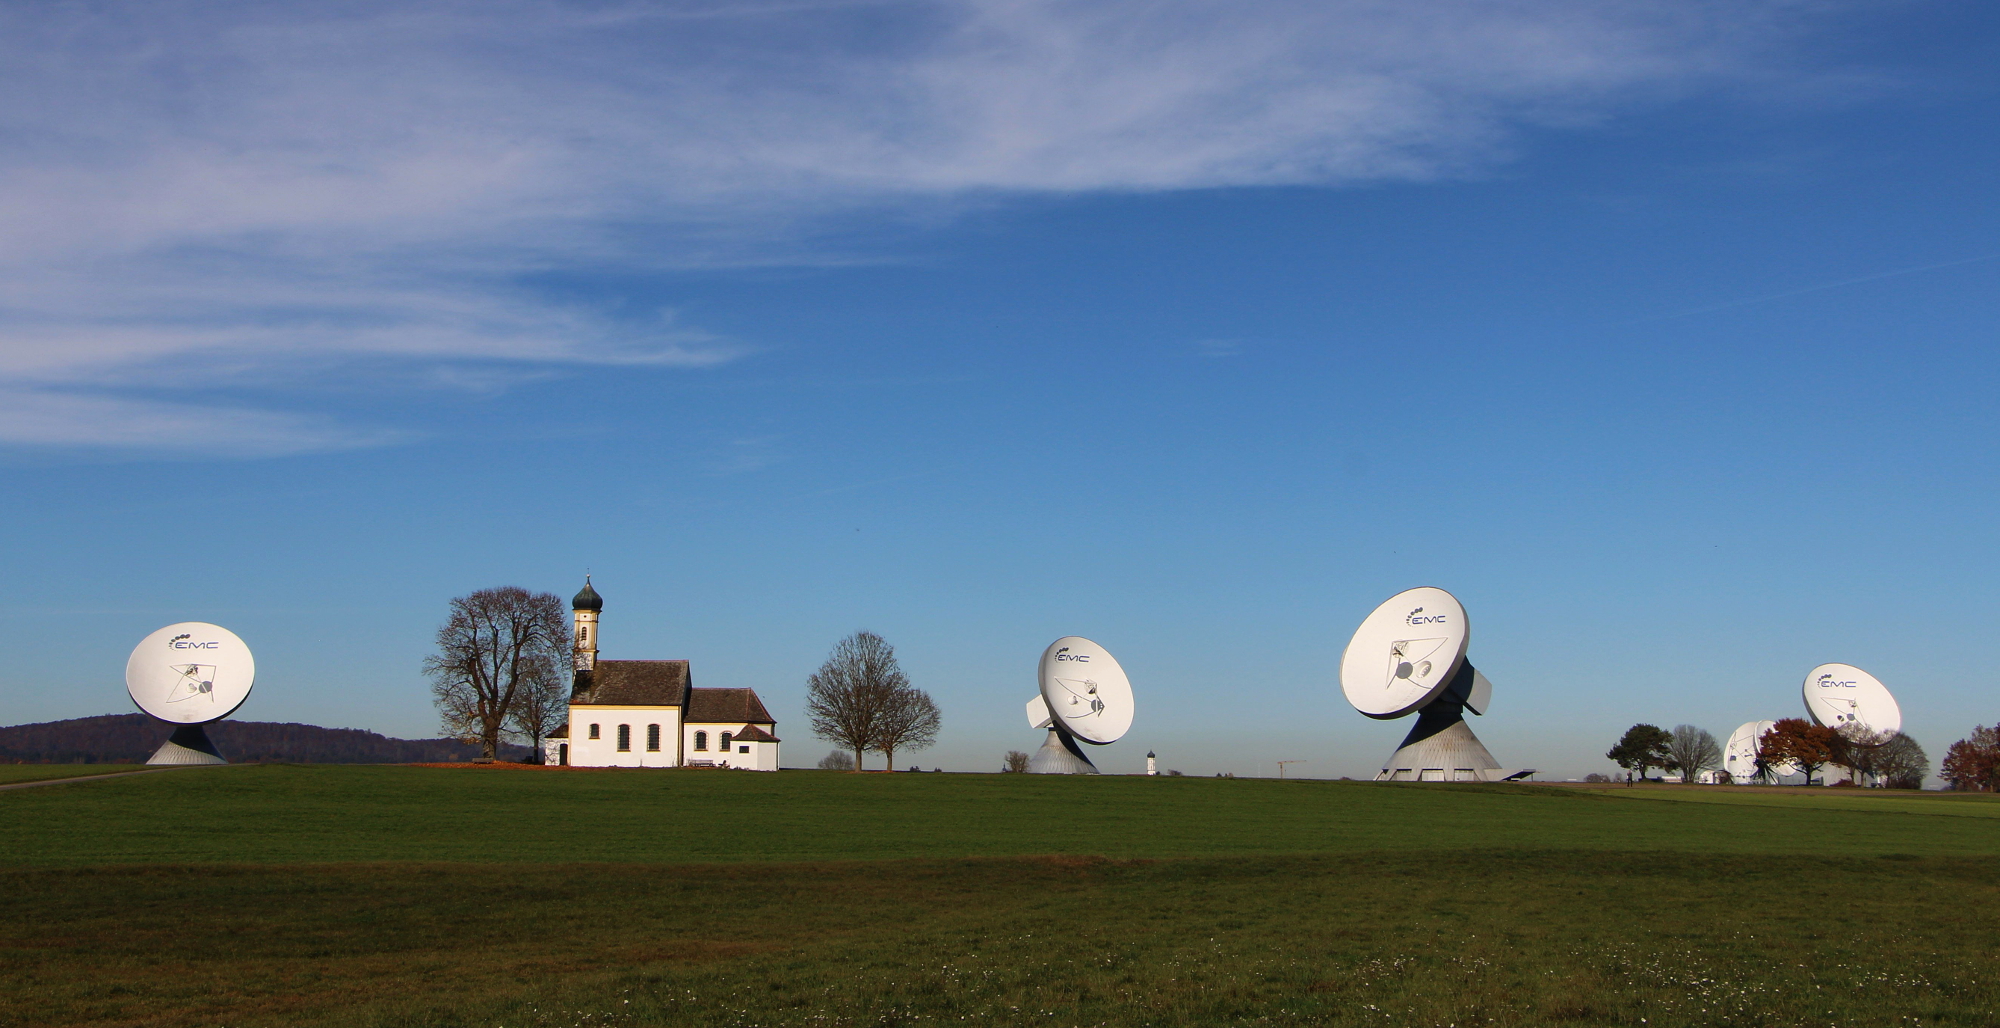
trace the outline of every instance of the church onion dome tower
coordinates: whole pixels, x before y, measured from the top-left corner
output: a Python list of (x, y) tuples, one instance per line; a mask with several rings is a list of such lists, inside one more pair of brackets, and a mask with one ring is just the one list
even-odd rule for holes
[[(572, 605), (574, 624), (573, 638), (574, 652), (573, 670), (581, 674), (594, 671), (598, 650), (597, 623), (604, 603), (586, 575), (586, 583), (580, 592), (573, 598)], [(579, 680), (575, 685), (581, 689), (586, 683)]]

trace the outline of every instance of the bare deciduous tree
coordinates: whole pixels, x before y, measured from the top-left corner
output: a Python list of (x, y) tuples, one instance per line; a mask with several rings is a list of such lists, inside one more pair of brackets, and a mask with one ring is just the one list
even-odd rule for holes
[(1003, 773), (1027, 773), (1032, 758), (1028, 753), (1016, 750), (1009, 750), (1003, 758)]
[(839, 750), (834, 750), (818, 762), (818, 767), (825, 770), (844, 771), (853, 771), (856, 766), (854, 759), (850, 754)]
[(1875, 773), (1886, 789), (1921, 789), (1923, 781), (1930, 774), (1931, 766), (1926, 753), (1917, 741), (1898, 731), (1874, 750)]
[(1666, 742), (1666, 767), (1681, 774), (1683, 783), (1693, 784), (1703, 772), (1720, 768), (1722, 761), (1721, 747), (1711, 733), (1691, 725), (1682, 724), (1675, 727)]
[(887, 769), (893, 771), (893, 755), (898, 749), (919, 750), (934, 744), (941, 725), (941, 713), (929, 695), (921, 689), (906, 685), (892, 692), (879, 718), (873, 738), (873, 747), (885, 753)]
[(1866, 785), (1871, 777), (1879, 777), (1880, 747), (1892, 739), (1895, 733), (1871, 731), (1857, 723), (1850, 723), (1836, 729), (1836, 736), (1832, 743), (1833, 757), (1830, 763), (1848, 768), (1851, 780), (1855, 785)]
[(568, 628), (562, 603), (553, 593), (532, 594), (515, 586), (482, 590), (450, 601), (451, 617), (437, 632), (437, 651), (423, 662), (447, 734), (479, 743), (485, 758), (493, 758), (522, 694), (560, 680), (569, 658)]
[[(537, 764), (545, 762), (542, 744), (545, 737), (567, 720), (569, 696), (573, 677), (566, 664), (551, 664), (548, 674), (537, 679), (524, 682), (508, 712), (507, 725), (514, 734), (526, 740), (531, 752), (527, 759), (529, 763)], [(566, 632), (562, 649), (568, 649)]]
[(875, 633), (860, 630), (837, 643), (823, 665), (808, 678), (806, 716), (815, 736), (851, 750), (858, 771), (865, 751), (874, 747), (882, 719), (897, 691), (908, 687), (908, 680), (897, 663), (892, 646)]

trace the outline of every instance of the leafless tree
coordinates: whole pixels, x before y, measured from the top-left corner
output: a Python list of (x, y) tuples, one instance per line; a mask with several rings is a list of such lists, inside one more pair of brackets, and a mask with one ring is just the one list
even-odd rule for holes
[(1926, 753), (1917, 741), (1898, 731), (1874, 750), (1875, 773), (1886, 788), (1899, 789), (1921, 789), (1923, 781), (1930, 774), (1931, 766)]
[(1722, 761), (1721, 748), (1711, 733), (1691, 725), (1681, 724), (1674, 729), (1666, 743), (1666, 767), (1680, 772), (1683, 783), (1693, 784), (1703, 772), (1720, 768)]
[(834, 750), (818, 762), (818, 767), (825, 770), (846, 771), (851, 771), (855, 769), (856, 765), (853, 757), (846, 752), (839, 750)]
[(1032, 757), (1027, 753), (1016, 750), (1009, 750), (1003, 758), (1003, 773), (1027, 773)]
[(1834, 755), (1831, 763), (1847, 768), (1854, 785), (1865, 785), (1871, 777), (1880, 777), (1880, 748), (1894, 737), (1894, 733), (1872, 731), (1858, 724), (1850, 723), (1837, 729), (1833, 747)]
[(837, 642), (826, 661), (808, 678), (806, 716), (814, 735), (850, 750), (859, 771), (864, 751), (874, 748), (883, 718), (897, 692), (908, 687), (908, 679), (897, 663), (892, 646), (873, 632), (859, 631)]
[[(526, 740), (530, 750), (527, 762), (534, 764), (544, 763), (543, 739), (567, 719), (569, 698), (573, 677), (567, 663), (553, 663), (546, 668), (550, 673), (523, 682), (508, 712), (507, 726), (512, 733)], [(569, 649), (566, 630), (561, 649)]]
[(486, 759), (495, 757), (502, 736), (523, 694), (560, 679), (569, 655), (568, 628), (562, 603), (553, 593), (532, 594), (516, 586), (482, 590), (451, 600), (449, 620), (437, 632), (437, 651), (426, 659), (422, 668), (430, 680), (446, 734), (479, 743)]
[(941, 727), (941, 712), (925, 691), (906, 685), (893, 691), (879, 718), (873, 738), (873, 748), (884, 751), (888, 770), (894, 770), (893, 757), (897, 749), (918, 750), (932, 746)]

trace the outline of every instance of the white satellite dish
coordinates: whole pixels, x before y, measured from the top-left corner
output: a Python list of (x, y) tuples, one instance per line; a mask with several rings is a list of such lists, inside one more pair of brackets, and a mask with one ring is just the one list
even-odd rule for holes
[(246, 643), (229, 630), (203, 622), (184, 622), (161, 628), (141, 641), (128, 659), (126, 682), (131, 699), (143, 712), (179, 727), (148, 762), (158, 764), (225, 763), (200, 726), (230, 715), (248, 698), (254, 683), (255, 661)]
[(1895, 733), (1901, 731), (1902, 719), (1899, 705), (1885, 685), (1869, 673), (1849, 664), (1829, 663), (1814, 667), (1801, 685), (1806, 707), (1815, 723), (1838, 730), (1856, 727), (1871, 733)]
[(1401, 717), (1430, 703), (1449, 685), (1464, 660), (1469, 630), (1462, 605), (1443, 589), (1424, 587), (1401, 592), (1375, 609), (1358, 628), (1344, 653), (1341, 668), (1341, 684), (1348, 701), (1369, 718), (1388, 719)]
[(1105, 745), (1116, 741), (1129, 731), (1134, 715), (1134, 700), (1128, 677), (1114, 657), (1101, 646), (1088, 639), (1073, 636), (1058, 639), (1045, 650), (1038, 669), (1040, 694), (1027, 704), (1026, 713), (1030, 726), (1050, 730), (1042, 748), (1030, 761), (1030, 770), (1039, 773), (1097, 773), (1097, 769), (1077, 744)]
[[(1744, 723), (1731, 734), (1724, 747), (1722, 770), (1730, 775), (1732, 781), (1739, 784), (1754, 781), (1758, 778), (1758, 755), (1762, 737), (1775, 726), (1775, 721), (1766, 719)], [(1798, 769), (1791, 761), (1785, 761), (1768, 767), (1770, 775), (1780, 777), (1796, 773)]]
[(1402, 591), (1381, 604), (1363, 620), (1343, 653), (1340, 678), (1343, 694), (1356, 709), (1368, 717), (1387, 720), (1421, 711), (1417, 722), (1376, 780), (1403, 781), (1496, 781), (1526, 778), (1534, 769), (1503, 769), (1465, 723), (1464, 711), (1482, 715), (1490, 708), (1492, 684), (1465, 658), (1470, 628), (1463, 606), (1450, 593), (1432, 586)]

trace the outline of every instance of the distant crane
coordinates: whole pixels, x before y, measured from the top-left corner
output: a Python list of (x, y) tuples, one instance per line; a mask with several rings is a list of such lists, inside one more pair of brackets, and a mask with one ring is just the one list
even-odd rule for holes
[(1281, 779), (1285, 778), (1285, 769), (1286, 765), (1291, 764), (1305, 763), (1305, 760), (1285, 760), (1277, 762), (1279, 773)]

